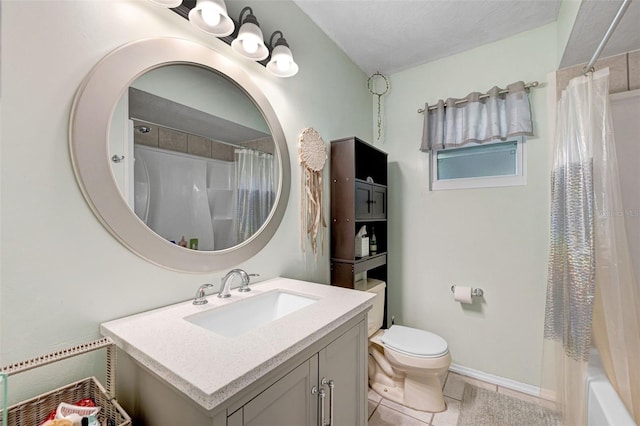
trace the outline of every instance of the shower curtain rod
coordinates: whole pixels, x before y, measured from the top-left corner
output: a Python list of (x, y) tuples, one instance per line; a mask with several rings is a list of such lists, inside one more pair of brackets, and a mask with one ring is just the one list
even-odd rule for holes
[(604, 36), (590, 60), (587, 64), (583, 69), (583, 73), (586, 74), (593, 70), (593, 66), (597, 60), (608, 41), (611, 36), (615, 30), (625, 12), (631, 4), (631, 0), (624, 0), (617, 13), (610, 25)]
[[(533, 87), (537, 87), (539, 85), (538, 81), (534, 81), (525, 85), (525, 89), (529, 89)], [(455, 105), (459, 105), (468, 102), (465, 98), (461, 100), (457, 101), (456, 100)], [(508, 89), (504, 89), (500, 91), (497, 94), (502, 95), (506, 94), (510, 91)], [(489, 94), (483, 94), (479, 96), (479, 99), (484, 99), (490, 96)], [(421, 108), (416, 111), (420, 114), (425, 112), (425, 108)], [(428, 107), (428, 110), (433, 110), (437, 108), (437, 104), (432, 106)]]

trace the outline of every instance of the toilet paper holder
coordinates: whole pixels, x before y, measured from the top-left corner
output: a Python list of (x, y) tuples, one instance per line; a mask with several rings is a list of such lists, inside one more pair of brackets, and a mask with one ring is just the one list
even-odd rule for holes
[[(478, 288), (473, 288), (471, 292), (472, 296), (479, 297), (483, 297), (484, 293), (484, 292), (482, 289)], [(455, 293), (455, 285), (452, 285), (451, 288), (451, 292), (454, 293)]]

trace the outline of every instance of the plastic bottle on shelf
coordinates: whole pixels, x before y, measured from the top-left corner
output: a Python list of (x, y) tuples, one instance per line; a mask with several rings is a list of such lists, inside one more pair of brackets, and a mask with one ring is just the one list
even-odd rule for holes
[(371, 228), (371, 233), (369, 239), (369, 249), (370, 255), (376, 255), (377, 253), (377, 241), (376, 236), (374, 231), (374, 227)]

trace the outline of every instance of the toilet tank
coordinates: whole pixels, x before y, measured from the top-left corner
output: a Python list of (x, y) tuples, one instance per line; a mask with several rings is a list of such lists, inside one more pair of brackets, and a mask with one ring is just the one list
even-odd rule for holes
[(368, 337), (372, 336), (377, 331), (382, 328), (384, 315), (385, 297), (385, 291), (386, 283), (383, 281), (375, 279), (368, 279), (366, 291), (375, 293), (376, 297), (374, 298), (372, 307), (368, 314)]

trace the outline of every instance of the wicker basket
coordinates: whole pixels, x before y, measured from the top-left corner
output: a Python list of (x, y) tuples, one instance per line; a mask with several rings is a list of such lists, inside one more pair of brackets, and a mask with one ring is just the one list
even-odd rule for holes
[(93, 376), (13, 405), (7, 409), (7, 426), (39, 426), (45, 421), (50, 413), (55, 410), (61, 402), (73, 403), (85, 398), (90, 398), (101, 408), (97, 416), (100, 423), (109, 426), (128, 426), (132, 424), (130, 417), (114, 398), (109, 395), (114, 394), (113, 372), (115, 368), (115, 356), (112, 342), (106, 338), (98, 341), (76, 347), (5, 367), (0, 370), (13, 374), (44, 365), (107, 346), (107, 389)]
[(124, 426), (131, 425), (131, 419), (115, 400), (110, 400), (104, 388), (95, 377), (90, 377), (14, 405), (8, 408), (8, 426), (37, 426), (43, 423), (51, 411), (55, 411), (58, 405), (62, 402), (72, 403), (85, 398), (90, 398), (101, 408), (97, 416), (101, 424), (105, 419), (108, 426)]

